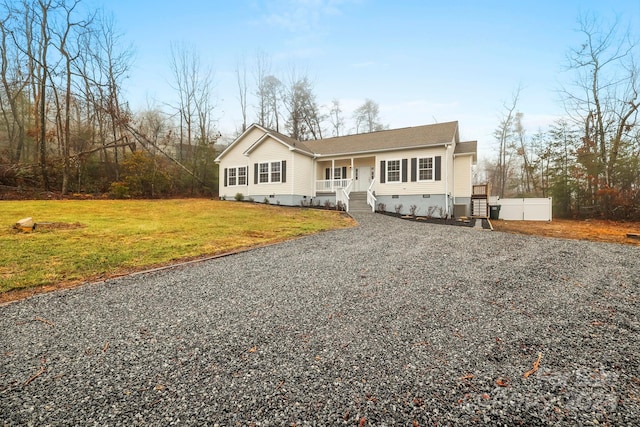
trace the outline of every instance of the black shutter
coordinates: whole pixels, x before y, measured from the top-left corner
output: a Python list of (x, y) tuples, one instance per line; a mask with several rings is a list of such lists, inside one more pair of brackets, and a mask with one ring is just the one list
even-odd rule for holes
[(258, 174), (259, 176), (258, 167), (258, 163), (254, 163), (254, 184), (258, 184)]
[(342, 167), (342, 179), (347, 179), (347, 167)]
[(228, 174), (228, 169), (226, 168), (224, 168), (224, 182), (223, 186), (225, 187), (227, 186)]
[(411, 182), (416, 182), (417, 180), (417, 158), (411, 158)]
[(407, 182), (407, 168), (408, 170), (407, 163), (408, 163), (407, 159), (402, 159), (402, 182)]
[(325, 171), (325, 180), (330, 180), (331, 178), (331, 170), (330, 168), (326, 168)]
[(435, 179), (436, 181), (440, 181), (441, 179), (441, 156), (436, 156), (435, 159)]
[(281, 173), (282, 183), (286, 183), (286, 162), (284, 159), (281, 163)]
[(246, 171), (246, 181), (245, 185), (249, 185), (249, 169), (250, 169), (248, 165), (247, 164)]
[(380, 164), (380, 183), (385, 183), (386, 181), (386, 171), (385, 169), (386, 163), (385, 161), (381, 161)]

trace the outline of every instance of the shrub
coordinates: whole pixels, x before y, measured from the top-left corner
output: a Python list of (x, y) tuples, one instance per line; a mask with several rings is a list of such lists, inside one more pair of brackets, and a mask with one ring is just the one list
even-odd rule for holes
[(438, 207), (439, 218), (446, 219), (448, 215), (446, 212), (446, 209), (443, 207)]
[(346, 211), (346, 206), (344, 202), (340, 201), (338, 201), (336, 205), (336, 210), (342, 211)]
[(411, 205), (409, 209), (410, 215), (414, 217), (415, 217), (418, 210), (419, 210), (417, 206), (415, 205)]
[(270, 202), (268, 198), (266, 196), (263, 201), (264, 204), (270, 204)]
[(437, 207), (435, 206), (430, 206), (427, 211), (427, 216), (428, 218), (432, 218), (435, 211)]
[(382, 203), (379, 203), (378, 206), (378, 211), (381, 212), (386, 212), (386, 204)]
[(242, 193), (238, 192), (237, 194), (236, 192), (235, 199), (237, 201), (243, 201), (244, 199), (244, 195)]
[(326, 200), (325, 199), (324, 206), (326, 209), (330, 209), (332, 208), (332, 204), (330, 200)]
[(402, 204), (399, 204), (394, 206), (395, 212), (396, 214), (400, 214), (402, 210), (403, 206)]
[(109, 196), (114, 199), (124, 199), (130, 197), (129, 190), (128, 186), (124, 182), (118, 181), (116, 182), (112, 182), (110, 186), (109, 192)]

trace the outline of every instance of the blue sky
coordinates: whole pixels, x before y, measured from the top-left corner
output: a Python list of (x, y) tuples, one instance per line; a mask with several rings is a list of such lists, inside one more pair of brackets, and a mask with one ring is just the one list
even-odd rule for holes
[[(582, 39), (576, 30), (579, 14), (592, 13), (609, 23), (616, 19), (626, 25), (634, 25), (632, 32), (640, 39), (640, 0), (591, 1), (583, 0), (498, 1), (460, 0), (456, 2), (399, 0), (185, 0), (181, 2), (161, 0), (103, 0), (104, 10), (113, 12), (118, 26), (135, 51), (135, 62), (124, 90), (133, 110), (172, 102), (175, 96), (170, 87), (170, 43), (179, 41), (191, 46), (199, 53), (201, 62), (213, 69), (218, 104), (216, 115), (221, 133), (230, 137), (241, 123), (234, 69), (238, 58), (245, 57), (250, 73), (257, 52), (262, 50), (271, 60), (273, 72), (284, 78), (293, 68), (311, 77), (319, 104), (328, 105), (334, 97), (340, 100), (347, 116), (368, 97), (379, 103), (381, 120), (392, 128), (458, 120), (462, 139), (479, 141), (479, 157), (492, 157), (495, 144), (492, 134), (499, 122), (505, 102), (510, 102), (515, 89), (521, 87), (519, 110), (524, 113), (524, 125), (530, 135), (563, 114), (557, 90), (573, 76), (564, 71), (568, 49), (581, 45)], [(251, 111), (249, 123), (255, 118)]]

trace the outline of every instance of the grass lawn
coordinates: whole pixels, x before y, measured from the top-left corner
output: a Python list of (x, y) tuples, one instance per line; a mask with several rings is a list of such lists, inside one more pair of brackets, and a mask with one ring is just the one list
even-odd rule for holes
[[(0, 201), (0, 294), (48, 285), (64, 286), (118, 275), (178, 261), (224, 253), (262, 244), (271, 243), (326, 230), (354, 226), (353, 220), (340, 212), (311, 209), (289, 208), (257, 204), (219, 201), (204, 199), (180, 199), (176, 200), (132, 201), (108, 200), (77, 201), (73, 200), (49, 201)], [(33, 232), (21, 233), (11, 227), (24, 217), (33, 217), (34, 222), (44, 224)]]

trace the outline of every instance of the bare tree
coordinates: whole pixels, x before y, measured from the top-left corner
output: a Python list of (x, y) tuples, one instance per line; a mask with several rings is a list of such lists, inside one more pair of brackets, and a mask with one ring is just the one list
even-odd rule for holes
[[(178, 105), (174, 106), (179, 118), (179, 137), (178, 158), (181, 162), (185, 155), (185, 151), (191, 151), (192, 141), (192, 134), (194, 130), (196, 86), (198, 81), (198, 74), (200, 67), (199, 58), (194, 49), (182, 44), (176, 43), (172, 43), (170, 47), (171, 56), (170, 65), (173, 76), (173, 80), (172, 87), (176, 92), (178, 99)], [(185, 149), (185, 143), (188, 148)]]
[[(197, 181), (201, 183), (205, 181), (202, 177), (206, 175), (210, 156), (213, 152), (213, 148), (208, 145), (213, 145), (216, 138), (213, 114), (215, 103), (213, 97), (213, 70), (201, 64), (199, 55), (194, 50), (183, 45), (172, 44), (171, 49), (172, 54), (171, 65), (174, 76), (174, 88), (178, 94), (179, 104), (175, 107), (179, 116), (179, 134), (180, 140), (178, 158), (181, 162), (188, 162), (193, 172), (192, 177), (197, 178), (191, 180), (191, 192), (195, 191), (194, 185)], [(184, 140), (186, 132), (186, 148)]]
[(514, 93), (510, 104), (504, 104), (504, 112), (499, 124), (498, 128), (494, 131), (494, 135), (498, 143), (498, 160), (496, 164), (496, 171), (494, 175), (495, 181), (493, 186), (496, 190), (498, 196), (503, 197), (505, 196), (511, 165), (511, 158), (514, 146), (513, 141), (513, 131), (517, 105), (520, 92), (520, 87)]
[(236, 66), (235, 71), (236, 75), (236, 79), (238, 87), (238, 100), (239, 100), (242, 118), (242, 132), (246, 131), (247, 127), (247, 93), (248, 89), (247, 80), (247, 73), (246, 62), (244, 56), (236, 61)]
[(379, 104), (370, 99), (366, 99), (364, 103), (354, 111), (354, 119), (356, 123), (356, 133), (364, 133), (378, 131), (384, 129), (384, 125), (381, 122), (379, 115)]
[(338, 99), (334, 98), (331, 104), (331, 108), (329, 113), (329, 117), (332, 127), (332, 132), (333, 136), (340, 136), (343, 132), (344, 127), (345, 123), (342, 109), (340, 103)]
[(256, 93), (255, 93), (258, 103), (256, 107), (257, 111), (257, 121), (260, 126), (271, 127), (268, 123), (269, 111), (271, 102), (270, 99), (270, 92), (268, 89), (267, 76), (271, 76), (271, 61), (267, 55), (261, 51), (256, 52), (255, 66), (253, 72), (253, 76), (255, 80), (256, 88)]
[(322, 122), (324, 118), (319, 109), (311, 82), (307, 76), (297, 77), (293, 71), (292, 73), (289, 85), (286, 89), (284, 98), (285, 104), (289, 114), (286, 126), (290, 136), (299, 140), (322, 139)]
[(574, 122), (583, 128), (583, 150), (594, 153), (596, 176), (593, 182), (595, 196), (600, 188), (613, 188), (617, 185), (616, 172), (622, 145), (632, 138), (637, 123), (639, 102), (638, 97), (639, 84), (638, 77), (640, 71), (634, 56), (637, 44), (632, 38), (629, 31), (621, 32), (617, 21), (607, 28), (594, 17), (584, 16), (579, 19), (579, 30), (584, 40), (580, 47), (570, 50), (567, 60), (569, 70), (575, 73), (576, 78), (573, 86), (563, 89), (566, 110)]

